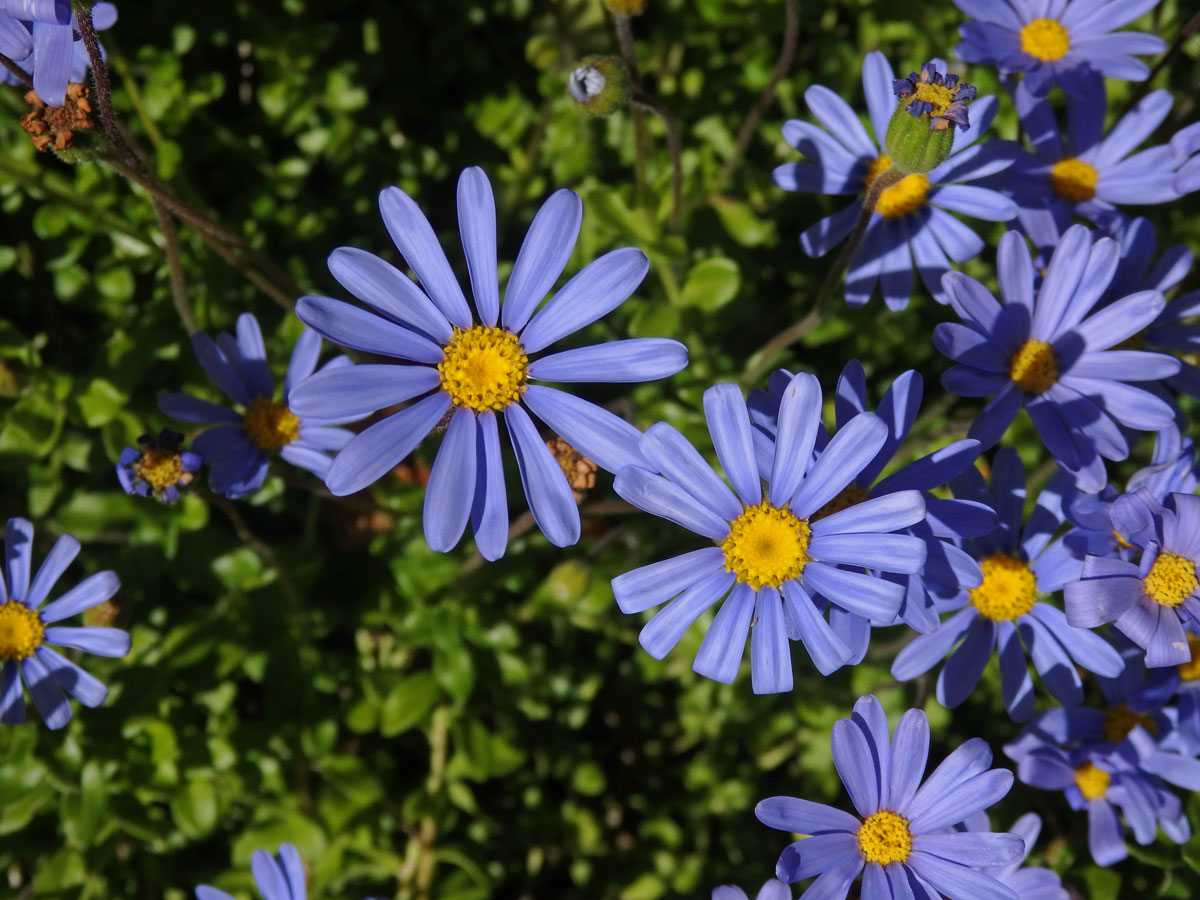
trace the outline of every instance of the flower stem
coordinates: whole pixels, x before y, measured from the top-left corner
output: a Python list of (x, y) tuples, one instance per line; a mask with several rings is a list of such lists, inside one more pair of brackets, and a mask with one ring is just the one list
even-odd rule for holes
[(853, 255), (860, 245), (869, 225), (880, 195), (888, 188), (906, 176), (895, 167), (889, 167), (872, 181), (866, 193), (856, 222), (835, 263), (820, 286), (812, 310), (799, 321), (776, 335), (751, 357), (742, 378), (743, 384), (754, 385), (769, 370), (778, 354), (803, 337), (823, 320), (835, 292), (848, 268)]
[(666, 107), (648, 95), (640, 91), (633, 91), (633, 104), (644, 107), (657, 115), (664, 124), (667, 132), (667, 144), (672, 167), (672, 208), (669, 226), (672, 232), (677, 233), (681, 230), (683, 205), (682, 188), (682, 141), (677, 119)]
[(200, 330), (196, 317), (187, 296), (186, 285), (183, 273), (177, 232), (168, 212), (160, 202), (153, 201), (154, 209), (163, 235), (168, 266), (168, 277), (173, 304), (189, 335), (193, 334)]
[(778, 60), (770, 78), (755, 104), (747, 115), (738, 133), (733, 151), (722, 168), (718, 178), (718, 189), (726, 184), (746, 152), (755, 131), (772, 101), (779, 84), (789, 71), (794, 60), (798, 43), (800, 20), (799, 0), (785, 0), (785, 24), (783, 42)]
[[(648, 198), (648, 188), (646, 176), (647, 139), (643, 109), (635, 103), (632, 107), (632, 121), (634, 140), (634, 162), (637, 204), (642, 207), (646, 206)], [(629, 72), (630, 81), (635, 91), (641, 91), (640, 73), (638, 69), (630, 16), (613, 13), (614, 26), (621, 55)]]
[(30, 75), (22, 69), (10, 58), (0, 53), (0, 64), (27, 87), (32, 88), (32, 79)]

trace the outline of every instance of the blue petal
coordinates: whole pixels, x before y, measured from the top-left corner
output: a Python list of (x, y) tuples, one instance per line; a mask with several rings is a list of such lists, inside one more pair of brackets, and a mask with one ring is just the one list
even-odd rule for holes
[(778, 590), (764, 586), (757, 591), (755, 610), (755, 620), (751, 637), (751, 659), (752, 691), (757, 694), (780, 693), (790, 691), (793, 685), (790, 650), (784, 620), (783, 607)]
[(443, 357), (443, 350), (428, 339), (372, 312), (361, 309), (350, 304), (324, 297), (306, 296), (298, 300), (295, 312), (298, 318), (332, 342), (351, 349), (405, 360), (431, 364), (440, 363)]
[(641, 442), (642, 453), (655, 469), (688, 492), (698, 503), (710, 508), (730, 522), (742, 513), (742, 506), (725, 484), (698, 452), (677, 429), (665, 422), (658, 422), (647, 430)]
[(310, 376), (315, 370), (321, 350), (322, 339), (318, 333), (306, 327), (297, 340), (290, 358), (287, 372), (285, 377), (283, 395), (287, 397), (292, 388)]
[(705, 634), (693, 664), (693, 670), (713, 680), (728, 684), (733, 682), (739, 670), (755, 606), (755, 592), (747, 584), (739, 583), (733, 589), (722, 605)]
[(36, 610), (46, 598), (57, 581), (79, 552), (80, 544), (75, 538), (69, 535), (60, 536), (42, 562), (24, 598), (26, 605)]
[(864, 413), (857, 416), (836, 434), (805, 476), (803, 482), (792, 498), (791, 505), (796, 515), (806, 518), (832, 499), (857, 476), (876, 454), (887, 437), (887, 425), (874, 414)]
[(716, 547), (708, 547), (637, 568), (618, 576), (612, 580), (612, 589), (619, 608), (626, 614), (638, 613), (657, 605), (675, 596), (714, 570), (720, 570), (724, 561), (723, 551)]
[(45, 631), (45, 638), (47, 642), (56, 646), (66, 647), (105, 657), (121, 658), (129, 652), (131, 641), (128, 633), (115, 628), (101, 627), (60, 627), (49, 627)]
[(238, 351), (244, 364), (244, 373), (246, 384), (253, 389), (254, 395), (270, 397), (275, 393), (266, 356), (266, 350), (260, 327), (255, 317), (249, 313), (243, 313), (238, 318), (236, 327)]
[[(926, 543), (920, 538), (905, 534), (867, 533), (844, 533), (814, 537), (810, 544), (809, 555), (823, 563), (838, 564), (904, 574), (919, 574), (923, 568), (926, 556)], [(877, 624), (890, 624), (887, 620)]]
[(158, 407), (164, 414), (181, 421), (199, 424), (222, 423), (241, 425), (242, 415), (226, 408), (185, 394), (170, 393), (159, 396)]
[(431, 470), (423, 508), (423, 529), (429, 547), (438, 552), (448, 552), (456, 545), (466, 526), (474, 500), (477, 469), (477, 440), (475, 414), (472, 410), (460, 408), (453, 414)]
[(517, 257), (506, 289), (501, 314), (503, 326), (512, 332), (520, 332), (537, 306), (549, 291), (564, 269), (574, 247), (580, 228), (582, 216), (582, 203), (577, 195), (566, 189), (558, 189), (539, 209), (530, 226)]
[(260, 893), (268, 900), (292, 900), (292, 896), (285, 877), (278, 864), (269, 852), (260, 849), (253, 853), (251, 859), (251, 870)]
[(922, 674), (932, 668), (946, 656), (954, 645), (971, 626), (978, 614), (973, 606), (967, 606), (959, 611), (931, 634), (918, 636), (900, 651), (892, 665), (891, 670), (892, 675), (899, 680), (908, 680)]
[(776, 443), (768, 495), (770, 504), (776, 507), (784, 507), (800, 486), (814, 447), (820, 422), (821, 391), (819, 383), (812, 374), (800, 373), (793, 377), (783, 394), (779, 408)]
[(522, 401), (539, 418), (573, 447), (606, 471), (615, 473), (625, 466), (645, 464), (640, 449), (642, 433), (619, 416), (595, 404), (566, 392), (540, 385), (528, 385)]
[(71, 710), (69, 702), (55, 679), (38, 658), (39, 654), (23, 659), (20, 664), (22, 676), (30, 692), (35, 706), (47, 726), (55, 731), (63, 727), (71, 720)]
[(976, 686), (990, 658), (996, 639), (994, 623), (979, 615), (971, 624), (962, 643), (950, 656), (939, 675), (937, 686), (937, 699), (944, 707), (953, 708), (961, 704)]
[(570, 546), (579, 540), (580, 522), (577, 504), (561, 467), (540, 437), (534, 424), (525, 411), (517, 404), (510, 404), (504, 411), (505, 420), (516, 456), (523, 489), (536, 523), (553, 545), (561, 547)]
[(840, 719), (833, 724), (831, 743), (833, 759), (837, 771), (850, 796), (852, 802), (859, 815), (865, 818), (877, 812), (881, 807), (878, 764), (862, 731), (848, 719)]
[(42, 622), (49, 625), (78, 614), (111, 598), (120, 589), (120, 582), (113, 571), (102, 571), (89, 577), (44, 607), (40, 614)]
[(819, 613), (809, 596), (793, 581), (783, 582), (782, 591), (787, 604), (788, 615), (815, 666), (822, 675), (827, 675), (849, 661), (853, 654), (851, 650)]
[(493, 561), (502, 557), (506, 548), (508, 529), (508, 511), (497, 419), (491, 410), (478, 414), (478, 438), (477, 457), (480, 461), (476, 485), (476, 492), (471, 513), (471, 522), (479, 552), (486, 560)]
[(827, 805), (797, 798), (777, 796), (762, 800), (755, 806), (755, 816), (767, 827), (792, 833), (812, 835), (841, 831), (856, 834), (862, 822), (847, 812)]
[(616, 340), (616, 341), (558, 352), (535, 361), (528, 368), (529, 377), (541, 380), (565, 382), (632, 383), (661, 379), (677, 373), (687, 365), (688, 356), (686, 346), (674, 340), (651, 338)]
[(639, 642), (649, 655), (658, 660), (665, 657), (702, 613), (715, 603), (728, 591), (734, 580), (734, 575), (721, 571), (710, 573), (672, 600), (651, 618), (639, 634)]
[(70, 75), (73, 53), (73, 29), (68, 25), (53, 24), (35, 20), (32, 25), (34, 69), (33, 84), (38, 96), (49, 107), (62, 107), (65, 102), (65, 94)]
[(750, 424), (746, 403), (739, 388), (734, 384), (723, 383), (715, 385), (704, 392), (703, 402), (707, 423), (716, 453), (726, 475), (743, 503), (748, 506), (758, 504), (762, 498)]
[(946, 860), (936, 855), (914, 849), (906, 864), (928, 881), (940, 893), (956, 898), (969, 898), (973, 900), (1020, 900), (1012, 889), (986, 874), (964, 865)]
[(445, 316), (425, 293), (400, 271), (375, 255), (356, 248), (342, 247), (334, 250), (328, 258), (327, 265), (334, 278), (348, 291), (387, 319), (419, 332), (443, 343), (449, 340), (453, 332)]
[(927, 763), (930, 735), (928, 722), (924, 712), (918, 709), (910, 709), (901, 717), (894, 734), (888, 766), (890, 779), (887, 795), (881, 798), (887, 808), (893, 810), (907, 808), (919, 786)]
[(696, 533), (714, 540), (723, 540), (728, 534), (729, 524), (714, 511), (696, 500), (682, 488), (665, 478), (639, 466), (626, 466), (618, 472), (614, 481), (614, 488), (618, 495), (644, 511), (676, 523)]
[(467, 167), (460, 175), (457, 193), (457, 207), (460, 232), (480, 321), (486, 326), (495, 326), (499, 313), (499, 302), (496, 250), (496, 225), (495, 204), (492, 189), (484, 171), (478, 167)]
[(440, 375), (434, 367), (388, 364), (365, 364), (327, 370), (314, 374), (292, 389), (287, 398), (291, 411), (298, 416), (351, 421), (434, 390), (440, 385)]
[(1000, 666), (1002, 691), (1005, 705), (1010, 717), (1019, 722), (1028, 721), (1034, 715), (1035, 703), (1032, 680), (1029, 675), (1025, 652), (1018, 636), (1016, 627), (1010, 622), (998, 623), (998, 654)]
[[(924, 518), (926, 503), (920, 491), (906, 490), (875, 497), (827, 516), (812, 523), (813, 538), (841, 534), (889, 532), (912, 526)], [(871, 534), (872, 539), (880, 535)]]
[[(820, 594), (831, 602), (870, 621), (876, 625), (887, 625), (895, 621), (904, 595), (904, 589), (902, 585), (863, 573), (826, 565), (819, 562), (811, 562), (805, 567), (804, 576), (806, 587)], [(881, 535), (871, 535), (877, 539)]]
[(336, 497), (351, 494), (363, 489), (378, 480), (406, 457), (440, 421), (450, 406), (449, 396), (438, 392), (370, 426), (352, 440), (335, 458), (326, 479), (326, 486)]
[(212, 380), (231, 400), (240, 405), (249, 405), (253, 397), (239, 376), (233, 364), (210, 337), (202, 332), (196, 332), (190, 337), (194, 352), (202, 367)]
[(532, 318), (520, 334), (521, 344), (527, 354), (534, 354), (560, 339), (603, 317), (625, 301), (643, 280), (649, 267), (648, 258), (637, 248), (622, 248), (605, 254), (588, 265), (563, 286)]
[(466, 300), (433, 230), (425, 216), (413, 199), (399, 188), (391, 187), (382, 191), (379, 197), (379, 207), (386, 227), (393, 241), (408, 264), (417, 275), (432, 301), (451, 323), (463, 329), (471, 328), (472, 318)]

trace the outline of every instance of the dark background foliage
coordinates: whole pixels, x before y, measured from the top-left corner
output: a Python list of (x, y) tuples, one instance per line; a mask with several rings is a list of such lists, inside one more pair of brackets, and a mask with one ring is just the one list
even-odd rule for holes
[[(122, 447), (167, 423), (154, 406), (158, 393), (185, 389), (218, 399), (193, 358), (170, 298), (162, 239), (147, 197), (99, 162), (72, 167), (35, 152), (17, 126), (22, 90), (8, 86), (0, 99), (0, 353), (0, 486), (4, 515), (34, 519), (39, 559), (59, 532), (77, 535), (85, 547), (69, 578), (112, 567), (124, 582), (107, 615), (134, 636), (128, 659), (85, 661), (111, 688), (110, 700), (53, 734), (38, 723), (0, 730), (0, 897), (183, 899), (202, 881), (250, 896), (249, 854), (291, 840), (306, 858), (314, 898), (700, 898), (722, 881), (758, 889), (788, 838), (759, 826), (751, 811), (759, 798), (782, 793), (845, 804), (829, 753), (829, 728), (863, 692), (876, 691), (891, 714), (923, 703), (934, 727), (934, 761), (971, 735), (986, 737), (996, 752), (1016, 731), (1003, 712), (995, 671), (959, 710), (940, 709), (926, 680), (898, 686), (887, 672), (904, 630), (877, 632), (868, 661), (822, 680), (798, 651), (796, 691), (772, 698), (751, 695), (748, 673), (728, 687), (691, 673), (700, 627), (662, 664), (637, 647), (640, 618), (619, 614), (608, 579), (637, 565), (696, 546), (684, 531), (620, 510), (606, 477), (583, 499), (584, 540), (565, 552), (526, 530), (499, 563), (481, 565), (469, 540), (449, 556), (429, 552), (420, 535), (421, 473), (437, 442), (366, 494), (336, 502), (303, 473), (278, 465), (261, 492), (235, 508), (193, 494), (171, 509), (121, 494), (111, 469)], [(880, 48), (904, 71), (932, 56), (951, 57), (961, 15), (952, 4), (803, 3), (795, 63), (730, 180), (719, 175), (747, 112), (767, 83), (784, 34), (781, 0), (653, 0), (633, 25), (645, 86), (681, 121), (686, 215), (682, 234), (669, 233), (670, 169), (661, 122), (649, 116), (648, 190), (637, 196), (630, 114), (589, 120), (564, 95), (566, 71), (583, 54), (617, 52), (600, 0), (219, 1), (196, 4), (125, 0), (118, 24), (106, 34), (118, 111), (161, 179), (275, 260), (304, 291), (343, 296), (322, 264), (329, 250), (346, 243), (397, 259), (374, 205), (380, 188), (397, 183), (421, 202), (460, 270), (453, 190), (461, 167), (483, 165), (497, 190), (502, 278), (541, 199), (563, 185), (585, 198), (583, 233), (567, 274), (605, 250), (633, 243), (651, 256), (652, 270), (636, 296), (588, 336), (674, 336), (690, 347), (691, 367), (668, 382), (592, 393), (646, 425), (665, 418), (706, 448), (699, 395), (716, 380), (740, 380), (757, 348), (806, 312), (829, 262), (804, 257), (795, 236), (836, 203), (773, 188), (770, 169), (795, 157), (778, 132), (784, 119), (804, 115), (803, 89), (818, 82), (859, 104), (862, 54)], [(830, 394), (845, 360), (862, 359), (875, 399), (901, 370), (921, 370), (929, 396), (906, 459), (961, 436), (978, 405), (942, 396), (929, 331), (949, 315), (919, 291), (906, 312), (835, 310), (779, 363), (816, 372)], [(998, 826), (1033, 808), (1046, 820), (1036, 858), (1056, 868), (1081, 896), (1190, 896), (1200, 844), (1131, 847), (1132, 859), (1108, 871), (1089, 862), (1085, 819), (1055, 797), (1017, 786), (994, 817)], [(181, 236), (189, 296), (206, 331), (229, 329), (243, 310), (259, 316), (279, 375), (300, 324), (184, 227)], [(1160, 140), (1195, 116), (1200, 39), (1190, 37), (1156, 80), (1178, 99)], [(1162, 243), (1200, 247), (1200, 225), (1185, 203), (1152, 212)], [(1195, 10), (1168, 0), (1140, 23), (1171, 40)], [(1040, 484), (1051, 468), (1025, 419), (1009, 435)], [(993, 249), (965, 268), (992, 284)], [(995, 129), (1016, 138), (1016, 119), (1006, 106)], [(971, 71), (983, 94), (998, 89), (992, 72)], [(1136, 87), (1120, 84), (1112, 92), (1120, 109)], [(1145, 461), (1146, 442), (1119, 476)]]

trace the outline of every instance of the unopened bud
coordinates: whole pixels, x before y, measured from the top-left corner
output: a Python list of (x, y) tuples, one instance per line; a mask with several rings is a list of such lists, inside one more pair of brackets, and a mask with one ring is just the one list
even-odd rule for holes
[(580, 61), (568, 78), (568, 94), (591, 115), (604, 116), (630, 101), (630, 81), (627, 68), (621, 59), (611, 56), (589, 56)]
[(603, 0), (604, 6), (612, 13), (616, 15), (631, 16), (640, 14), (644, 11), (645, 5), (645, 0)]
[(895, 167), (906, 173), (927, 173), (947, 158), (952, 150), (955, 124), (961, 129), (969, 127), (967, 103), (975, 98), (975, 87), (960, 82), (957, 75), (941, 75), (932, 63), (925, 63), (919, 73), (913, 72), (906, 78), (894, 79), (893, 89), (900, 101), (889, 122), (885, 140), (885, 148)]

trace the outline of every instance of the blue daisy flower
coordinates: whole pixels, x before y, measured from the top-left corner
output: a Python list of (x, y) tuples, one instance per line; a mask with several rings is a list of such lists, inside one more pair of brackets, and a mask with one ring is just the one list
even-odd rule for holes
[[(1017, 214), (1017, 205), (999, 192), (969, 183), (1010, 167), (1016, 155), (1015, 144), (998, 141), (976, 142), (988, 130), (997, 110), (996, 97), (986, 97), (974, 102), (971, 126), (956, 133), (952, 155), (927, 174), (912, 174), (884, 190), (861, 244), (851, 258), (845, 288), (845, 301), (854, 308), (867, 304), (878, 282), (888, 308), (904, 309), (912, 292), (912, 272), (914, 264), (929, 292), (940, 302), (946, 302), (940, 280), (952, 261), (959, 264), (978, 255), (985, 242), (950, 212), (991, 221), (1007, 221)], [(833, 195), (858, 195), (892, 163), (883, 150), (888, 123), (896, 105), (894, 72), (881, 52), (871, 52), (864, 58), (862, 78), (874, 139), (868, 135), (854, 109), (829, 89), (815, 84), (804, 93), (807, 105), (822, 127), (792, 119), (783, 128), (784, 139), (812, 162), (784, 164), (774, 170), (774, 182), (784, 190)], [(801, 233), (801, 247), (811, 257), (821, 257), (851, 234), (862, 205), (857, 201)]]
[[(13, 60), (32, 76), (34, 89), (43, 103), (51, 107), (63, 106), (66, 98), (66, 89), (69, 82), (82, 83), (90, 65), (86, 50), (75, 28), (75, 19), (69, 0), (0, 0), (0, 53)], [(117, 21), (117, 9), (111, 2), (99, 2), (92, 7), (93, 25), (97, 31), (106, 30)], [(0, 69), (0, 83), (19, 83), (18, 79), (6, 69)]]
[[(234, 499), (256, 491), (265, 480), (270, 456), (277, 454), (290, 463), (324, 478), (331, 465), (331, 452), (344, 448), (354, 435), (347, 430), (327, 426), (360, 418), (333, 413), (324, 417), (301, 415), (289, 408), (286, 398), (290, 389), (314, 373), (322, 345), (319, 333), (306, 329), (295, 344), (283, 386), (283, 399), (276, 399), (261, 331), (254, 315), (245, 312), (237, 320), (236, 337), (222, 332), (215, 341), (200, 331), (192, 335), (192, 348), (206, 373), (240, 410), (236, 411), (188, 395), (171, 393), (159, 397), (159, 410), (183, 422), (217, 425), (193, 438), (193, 450), (210, 465), (209, 482), (213, 491)], [(341, 355), (324, 364), (322, 372), (336, 371), (350, 365), (349, 359)]]
[[(897, 618), (923, 634), (937, 630), (939, 619), (930, 590), (940, 591), (976, 588), (984, 577), (975, 559), (946, 539), (976, 537), (995, 528), (996, 514), (990, 507), (968, 500), (935, 497), (929, 492), (956, 477), (973, 464), (979, 453), (978, 441), (962, 439), (908, 463), (881, 480), (880, 476), (903, 444), (921, 407), (924, 380), (913, 370), (901, 374), (888, 388), (875, 411), (888, 427), (888, 437), (876, 455), (842, 492), (814, 515), (815, 520), (868, 499), (903, 490), (919, 490), (925, 495), (926, 519), (907, 529), (926, 543), (926, 562), (920, 574), (884, 574), (884, 578), (904, 586), (905, 594)], [(767, 391), (752, 390), (748, 401), (752, 422), (769, 440), (758, 442), (759, 473), (768, 478), (781, 398), (794, 376), (783, 369), (772, 373)], [(844, 427), (856, 416), (867, 411), (866, 382), (862, 363), (853, 359), (843, 369), (835, 393), (836, 431)], [(866, 655), (870, 633), (869, 620), (834, 605), (828, 609), (831, 628), (852, 650), (851, 664), (858, 664)], [(823, 426), (818, 431), (814, 452), (818, 457), (830, 440)]]
[(1145, 845), (1154, 841), (1158, 826), (1176, 843), (1184, 843), (1190, 835), (1190, 826), (1179, 799), (1159, 777), (1143, 770), (1136, 758), (1094, 746), (1069, 749), (1033, 726), (1004, 748), (1006, 754), (1017, 763), (1019, 780), (1041, 790), (1062, 791), (1072, 809), (1088, 811), (1088, 847), (1094, 861), (1101, 866), (1113, 865), (1128, 855), (1123, 832), (1122, 813), (1138, 844)]
[(1147, 95), (1105, 134), (1105, 119), (1108, 108), (1103, 80), (1096, 75), (1081, 82), (1081, 93), (1067, 99), (1068, 132), (1064, 140), (1050, 100), (1040, 99), (1018, 104), (1022, 125), (1033, 146), (1033, 153), (1020, 155), (1013, 166), (990, 180), (989, 184), (1012, 196), (1019, 206), (1018, 221), (1040, 249), (1051, 250), (1077, 216), (1090, 220), (1113, 235), (1127, 224), (1121, 206), (1168, 203), (1182, 196), (1174, 184), (1179, 163), (1170, 144), (1136, 150), (1165, 120), (1173, 103), (1169, 92), (1161, 89)]
[(834, 763), (859, 817), (826, 805), (783, 795), (759, 802), (754, 813), (763, 824), (783, 831), (808, 835), (784, 850), (777, 863), (777, 876), (788, 883), (819, 875), (800, 899), (843, 900), (859, 873), (864, 871), (860, 894), (863, 900), (891, 900), (896, 897), (936, 900), (943, 894), (952, 900), (1017, 900), (1017, 894), (985, 870), (1019, 863), (1025, 850), (1021, 836), (1007, 833), (947, 831), (1006, 796), (1014, 780), (1010, 771), (988, 768), (993, 757), (985, 741), (974, 737), (957, 748), (922, 783), (929, 747), (929, 727), (924, 712), (912, 708), (902, 716), (892, 736), (881, 703), (870, 694), (856, 702), (852, 717), (835, 722), (831, 743)]
[(1026, 477), (1018, 454), (1010, 448), (1000, 448), (993, 462), (990, 487), (974, 468), (951, 483), (956, 497), (986, 504), (997, 511), (998, 525), (991, 533), (961, 544), (978, 561), (984, 575), (980, 586), (945, 597), (941, 610), (954, 613), (934, 633), (919, 635), (899, 653), (890, 670), (895, 678), (906, 681), (929, 670), (949, 655), (937, 681), (937, 698), (945, 707), (956, 707), (972, 693), (993, 653), (999, 654), (1003, 698), (1009, 714), (1019, 722), (1032, 717), (1035, 703), (1026, 654), (1053, 695), (1066, 705), (1078, 705), (1084, 699), (1076, 665), (1108, 677), (1116, 677), (1124, 667), (1120, 655), (1097, 634), (1069, 625), (1062, 611), (1040, 598), (1076, 579), (1082, 566), (1058, 540), (1050, 540), (1063, 523), (1062, 495), (1071, 488), (1071, 478), (1060, 471), (1040, 494), (1028, 522), (1022, 527)]
[(679, 432), (661, 421), (647, 430), (640, 452), (652, 467), (624, 467), (614, 480), (617, 493), (638, 508), (671, 521), (713, 541), (716, 545), (635, 569), (612, 580), (614, 594), (621, 611), (631, 615), (667, 603), (643, 628), (638, 639), (649, 654), (661, 660), (703, 612), (726, 597), (705, 635), (692, 668), (700, 674), (729, 684), (736, 677), (748, 635), (754, 693), (783, 692), (793, 688), (789, 638), (802, 642), (818, 670), (827, 675), (849, 661), (854, 653), (819, 613), (814, 596), (880, 625), (894, 621), (904, 597), (904, 586), (858, 570), (907, 574), (920, 573), (926, 558), (925, 542), (915, 536), (893, 533), (923, 520), (926, 505), (919, 490), (899, 490), (818, 518), (816, 514), (832, 501), (870, 464), (888, 438), (888, 427), (876, 414), (860, 413), (839, 430), (815, 461), (810, 461), (821, 425), (821, 390), (816, 378), (803, 372), (792, 379), (780, 403), (778, 426), (767, 477), (761, 480), (748, 408), (738, 387), (719, 383), (704, 393), (704, 407), (713, 444), (733, 491)]
[[(755, 900), (791, 900), (792, 895), (787, 885), (776, 879), (771, 879), (764, 883), (756, 895)], [(716, 888), (712, 891), (711, 900), (748, 900), (747, 894), (739, 887), (731, 885), (724, 885)]]
[(953, 308), (966, 324), (942, 323), (936, 326), (933, 341), (940, 352), (958, 362), (943, 375), (942, 384), (961, 397), (993, 396), (967, 432), (986, 448), (998, 442), (1021, 408), (1026, 407), (1044, 443), (1062, 467), (1076, 476), (1079, 489), (1089, 492), (1101, 491), (1107, 481), (1103, 459), (1126, 459), (1130, 448), (1118, 424), (1134, 430), (1152, 431), (1171, 426), (1176, 413), (1167, 402), (1129, 383), (1167, 378), (1179, 371), (1180, 361), (1164, 354), (1112, 348), (1143, 329), (1162, 312), (1165, 302), (1161, 294), (1151, 291), (1135, 293), (1112, 303), (1089, 316), (1111, 280), (1118, 261), (1119, 246), (1107, 237), (1093, 243), (1091, 233), (1083, 226), (1071, 226), (1054, 252), (1039, 289), (1034, 293), (1034, 271), (1023, 236), (1008, 231), (1000, 242), (997, 264), (1003, 306), (977, 281), (959, 272), (949, 273), (944, 281)]
[(1081, 580), (1066, 586), (1065, 601), (1068, 620), (1077, 627), (1092, 628), (1109, 622), (1145, 651), (1147, 667), (1176, 666), (1191, 659), (1184, 623), (1200, 623), (1200, 495), (1172, 493), (1163, 506), (1144, 488), (1115, 500), (1111, 508), (1112, 521), (1123, 538), (1142, 552), (1139, 562), (1093, 556), (1085, 558)]
[(530, 361), (530, 357), (610, 313), (629, 297), (648, 272), (647, 257), (634, 247), (615, 250), (590, 263), (538, 309), (565, 267), (579, 232), (583, 207), (577, 195), (565, 188), (554, 193), (535, 216), (514, 265), (501, 306), (497, 280), (495, 208), (491, 186), (481, 168), (465, 168), (457, 184), (459, 225), (479, 321), (475, 319), (430, 225), (416, 203), (397, 187), (380, 194), (380, 210), (390, 235), (422, 283), (424, 290), (377, 256), (350, 247), (337, 248), (329, 257), (329, 270), (345, 289), (372, 308), (368, 311), (327, 297), (301, 297), (296, 315), (334, 343), (399, 361), (319, 374), (292, 389), (288, 400), (299, 415), (365, 415), (409, 400), (416, 402), (365, 429), (338, 454), (325, 480), (334, 495), (353, 494), (380, 479), (448, 417), (445, 436), (433, 464), (424, 507), (424, 533), (431, 548), (443, 552), (454, 548), (470, 519), (481, 555), (490, 560), (502, 556), (507, 542), (508, 516), (498, 423), (504, 420), (516, 455), (522, 485), (537, 525), (555, 546), (569, 546), (580, 538), (579, 512), (566, 478), (526, 408), (579, 452), (610, 472), (637, 461), (640, 431), (616, 415), (575, 395), (532, 381), (633, 383), (673, 376), (687, 364), (687, 350), (680, 342), (663, 339), (628, 339), (560, 351)]
[[(1070, 895), (1062, 886), (1060, 876), (1048, 868), (1022, 865), (1036, 843), (1042, 827), (1041, 819), (1036, 813), (1025, 813), (1006, 832), (1019, 836), (1024, 843), (1024, 852), (1018, 860), (1005, 866), (994, 867), (986, 870), (987, 874), (1015, 892), (1019, 900), (1070, 900)], [(971, 832), (991, 832), (990, 818), (985, 811), (980, 811), (955, 828)]]
[(51, 648), (51, 645), (114, 658), (125, 657), (131, 646), (127, 632), (107, 627), (70, 627), (56, 624), (110, 599), (121, 586), (116, 574), (108, 570), (94, 574), (43, 607), (55, 584), (79, 552), (80, 543), (66, 534), (57, 540), (32, 578), (33, 525), (23, 518), (9, 519), (5, 531), (4, 571), (0, 587), (0, 723), (17, 724), (26, 720), (22, 679), (46, 725), (53, 730), (64, 727), (73, 716), (65, 691), (90, 708), (98, 706), (107, 697), (107, 688), (93, 676)]
[(1094, 71), (1111, 78), (1132, 81), (1146, 80), (1150, 70), (1133, 56), (1161, 53), (1167, 45), (1155, 35), (1135, 32), (1114, 32), (1156, 6), (1159, 0), (1053, 0), (953, 0), (960, 10), (975, 19), (960, 26), (961, 43), (954, 49), (957, 56), (967, 62), (997, 66), (1003, 73), (1024, 72), (1023, 88), (1033, 95), (1045, 95), (1057, 81), (1069, 92)]
[(136, 494), (144, 497), (152, 495), (163, 503), (172, 503), (179, 499), (181, 488), (189, 484), (204, 461), (198, 454), (181, 449), (184, 435), (163, 428), (157, 438), (147, 433), (138, 438), (139, 448), (127, 447), (121, 453), (116, 468), (117, 479), (127, 494)]

